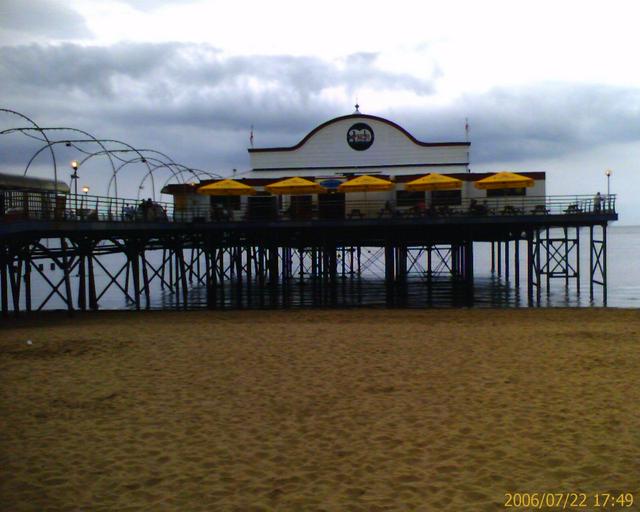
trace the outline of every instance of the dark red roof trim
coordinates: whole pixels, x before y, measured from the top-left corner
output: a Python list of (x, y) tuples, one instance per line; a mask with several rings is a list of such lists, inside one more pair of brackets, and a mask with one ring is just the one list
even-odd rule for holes
[[(444, 176), (453, 177), (465, 181), (473, 182), (495, 174), (495, 172), (481, 173), (469, 172), (471, 173), (448, 173)], [(537, 180), (545, 180), (545, 172), (517, 172), (517, 174)], [(411, 181), (420, 177), (422, 175), (416, 174), (411, 175), (398, 175), (394, 178), (396, 182), (401, 183)]]
[(259, 152), (290, 151), (298, 149), (317, 132), (329, 125), (347, 119), (367, 119), (379, 121), (387, 124), (402, 132), (408, 138), (417, 145), (425, 147), (450, 146), (470, 146), (470, 142), (445, 142), (431, 143), (419, 141), (406, 130), (397, 124), (391, 121), (381, 117), (363, 114), (352, 114), (332, 119), (318, 126), (310, 132), (296, 145), (289, 147), (261, 148), (249, 148), (248, 153)]
[[(195, 193), (196, 189), (207, 184), (219, 181), (221, 179), (210, 179), (206, 180), (202, 180), (196, 187), (189, 184), (170, 184), (163, 188), (162, 193), (172, 194), (187, 193)], [(287, 178), (285, 176), (277, 178), (239, 178), (235, 180), (251, 186), (263, 186)], [(494, 172), (482, 173), (468, 173), (448, 173), (446, 176), (457, 178), (463, 181), (476, 181), (495, 174)], [(390, 179), (398, 183), (404, 183), (418, 178), (422, 174), (400, 175), (393, 177), (389, 175), (379, 174), (375, 176), (384, 179)], [(545, 172), (518, 172), (518, 174), (537, 180), (545, 180)], [(305, 179), (314, 180), (316, 176), (305, 176)]]
[(193, 192), (198, 188), (198, 186), (189, 184), (170, 184), (166, 185), (161, 189), (161, 193), (170, 195), (182, 193)]

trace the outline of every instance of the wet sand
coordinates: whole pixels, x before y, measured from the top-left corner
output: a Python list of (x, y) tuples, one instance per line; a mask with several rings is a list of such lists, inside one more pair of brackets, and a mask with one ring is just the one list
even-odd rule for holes
[(6, 321), (0, 329), (0, 510), (183, 511), (319, 510), (334, 511), (418, 510), (487, 511), (504, 510), (505, 492), (629, 492), (640, 505), (640, 311), (604, 309), (395, 311), (382, 310), (253, 312), (106, 312), (68, 317), (49, 313), (28, 321)]

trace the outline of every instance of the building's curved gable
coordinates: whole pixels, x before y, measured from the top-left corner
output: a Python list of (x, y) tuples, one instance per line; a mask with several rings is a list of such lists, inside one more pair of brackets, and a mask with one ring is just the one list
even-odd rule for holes
[(412, 165), (465, 165), (467, 161), (468, 142), (430, 143), (419, 141), (399, 125), (380, 117), (361, 114), (354, 114), (333, 119), (315, 128), (297, 144), (291, 147), (249, 149), (253, 169), (294, 169), (325, 168), (407, 166)]

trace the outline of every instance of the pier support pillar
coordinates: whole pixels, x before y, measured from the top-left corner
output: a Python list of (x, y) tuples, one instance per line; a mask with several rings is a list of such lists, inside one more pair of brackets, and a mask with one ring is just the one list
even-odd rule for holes
[(388, 243), (385, 247), (385, 280), (386, 302), (387, 306), (391, 306), (395, 305), (395, 256), (394, 246)]

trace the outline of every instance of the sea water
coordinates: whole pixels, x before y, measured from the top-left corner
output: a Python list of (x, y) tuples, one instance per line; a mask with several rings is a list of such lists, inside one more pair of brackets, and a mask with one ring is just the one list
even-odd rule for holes
[[(605, 302), (602, 287), (595, 284), (593, 300), (590, 293), (589, 255), (590, 247), (587, 230), (581, 230), (580, 252), (581, 256), (580, 292), (578, 293), (576, 279), (570, 279), (566, 287), (564, 278), (552, 280), (548, 288), (544, 275), (539, 296), (534, 293), (534, 301), (530, 303), (527, 288), (526, 245), (522, 242), (520, 249), (520, 287), (515, 286), (514, 266), (512, 260), (509, 278), (491, 272), (490, 243), (474, 243), (474, 279), (473, 294), (469, 294), (466, 287), (446, 277), (438, 277), (427, 287), (425, 274), (410, 274), (403, 296), (395, 300), (394, 306), (412, 308), (437, 307), (588, 307), (597, 306), (640, 308), (640, 267), (637, 263), (640, 255), (640, 226), (613, 226), (607, 230), (607, 297)], [(366, 307), (387, 305), (387, 289), (385, 285), (383, 262), (374, 263), (377, 249), (363, 248), (362, 259), (364, 265), (361, 279), (340, 278), (333, 289), (306, 281), (301, 287), (294, 277), (287, 287), (280, 285), (271, 293), (259, 288), (255, 283), (250, 287), (245, 286), (240, 290), (231, 284), (219, 296), (219, 305), (225, 308), (277, 308), (327, 306), (338, 307)], [(101, 309), (129, 310), (136, 307), (114, 283), (104, 290), (110, 279), (105, 270), (94, 264), (94, 271)], [(59, 295), (35, 270), (32, 274), (32, 308), (37, 309), (47, 296), (51, 295), (43, 309), (65, 309), (63, 284), (59, 286)], [(149, 309), (174, 309), (182, 307), (182, 295), (161, 288), (157, 278), (152, 282)], [(206, 288), (194, 278), (188, 288), (189, 309), (207, 308)], [(114, 276), (122, 267), (125, 259), (120, 255), (109, 255), (99, 257), (108, 271)], [(54, 285), (59, 284), (63, 275), (60, 269), (51, 269), (46, 262), (42, 272)], [(147, 254), (151, 264), (157, 268), (161, 260), (160, 251)], [(70, 283), (73, 291), (77, 290), (78, 278), (75, 271)], [(118, 280), (123, 287), (125, 272), (121, 271)], [(147, 307), (143, 293), (141, 307)]]

